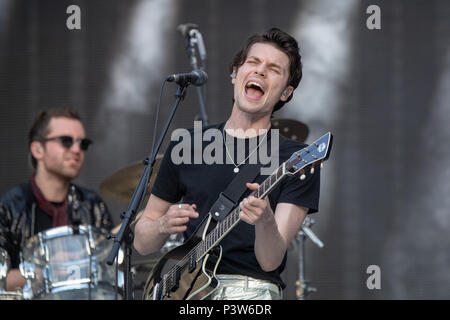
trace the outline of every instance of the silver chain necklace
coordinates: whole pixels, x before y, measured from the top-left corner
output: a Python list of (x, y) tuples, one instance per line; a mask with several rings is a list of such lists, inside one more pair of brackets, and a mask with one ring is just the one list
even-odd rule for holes
[(235, 174), (239, 172), (239, 166), (241, 166), (251, 155), (257, 151), (259, 147), (267, 136), (268, 130), (266, 132), (264, 136), (261, 140), (259, 144), (257, 146), (241, 163), (237, 164), (234, 161), (233, 157), (230, 155), (225, 138), (226, 133), (225, 132), (224, 126), (222, 130), (223, 134), (223, 139), (225, 146), (226, 152), (232, 162), (235, 167), (233, 170)]

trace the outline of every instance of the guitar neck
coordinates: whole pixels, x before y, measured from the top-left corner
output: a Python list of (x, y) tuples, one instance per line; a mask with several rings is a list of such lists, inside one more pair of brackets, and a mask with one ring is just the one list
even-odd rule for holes
[[(194, 249), (196, 253), (196, 259), (197, 261), (201, 260), (206, 253), (212, 248), (216, 246), (240, 221), (240, 208), (238, 205), (226, 218), (217, 224), (215, 228), (206, 235), (205, 239), (199, 242)], [(263, 198), (272, 191), (272, 190), (286, 174), (285, 167), (285, 162), (278, 169), (260, 184), (259, 188), (250, 194), (258, 198)]]

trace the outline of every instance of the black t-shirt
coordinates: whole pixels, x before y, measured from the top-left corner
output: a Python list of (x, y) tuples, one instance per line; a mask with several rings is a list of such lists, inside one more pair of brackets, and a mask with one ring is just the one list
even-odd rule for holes
[[(185, 240), (190, 237), (205, 218), (221, 192), (225, 190), (236, 175), (234, 171), (235, 166), (230, 160), (231, 155), (235, 164), (239, 164), (245, 159), (244, 163), (255, 163), (255, 156), (274, 171), (295, 152), (308, 145), (275, 135), (269, 130), (266, 137), (262, 135), (249, 139), (238, 139), (226, 133), (225, 138), (228, 147), (233, 143), (234, 148), (225, 149), (225, 144), (215, 139), (223, 139), (221, 135), (210, 139), (206, 138), (200, 140), (192, 128), (188, 134), (182, 137), (177, 141), (171, 141), (162, 161), (152, 192), (156, 196), (171, 203), (181, 202), (191, 204), (196, 204), (200, 216), (196, 219), (190, 219), (187, 230), (184, 234)], [(254, 251), (255, 231), (254, 226), (241, 221), (219, 242), (223, 249), (222, 258), (217, 270), (217, 274), (239, 274), (271, 281), (285, 287), (280, 276), (285, 267), (286, 255), (281, 265), (275, 270), (271, 272), (264, 272), (258, 264)], [(316, 170), (314, 174), (307, 174), (306, 179), (301, 180), (296, 176), (285, 176), (268, 195), (271, 206), (274, 213), (277, 203), (290, 203), (309, 208), (308, 213), (313, 213), (318, 211), (320, 185), (320, 170)], [(268, 164), (263, 150), (261, 158), (259, 151), (253, 152), (261, 141), (260, 149), (266, 146), (265, 155), (276, 155), (271, 150), (279, 149), (278, 159)], [(202, 136), (206, 137), (205, 132), (209, 129), (216, 129), (223, 133), (224, 123), (202, 128)], [(208, 154), (214, 155), (217, 163), (205, 164), (205, 159)], [(262, 183), (269, 175), (259, 175), (254, 182)], [(213, 143), (221, 143), (221, 148), (211, 152)], [(182, 149), (179, 143), (188, 144), (191, 148)], [(245, 154), (237, 154), (244, 149), (239, 147), (245, 145)], [(199, 155), (203, 155), (202, 163), (198, 165)], [(279, 138), (277, 147), (272, 137)], [(180, 157), (184, 157), (184, 162), (180, 163)], [(190, 164), (185, 160), (191, 158)], [(207, 262), (215, 260), (211, 257)], [(185, 155), (186, 149), (190, 153)]]

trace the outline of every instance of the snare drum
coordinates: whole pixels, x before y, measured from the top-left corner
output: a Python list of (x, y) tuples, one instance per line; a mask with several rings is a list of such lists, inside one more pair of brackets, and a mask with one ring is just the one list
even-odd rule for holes
[(66, 226), (50, 229), (40, 233), (29, 239), (23, 248), (21, 254), (20, 271), (27, 281), (23, 291), (23, 299), (68, 300), (91, 300), (106, 299), (110, 300), (118, 298), (118, 291), (116, 286), (117, 270), (115, 265), (110, 266), (105, 263), (112, 248), (113, 241), (108, 239), (107, 231), (90, 226), (81, 225), (77, 228), (72, 226)]

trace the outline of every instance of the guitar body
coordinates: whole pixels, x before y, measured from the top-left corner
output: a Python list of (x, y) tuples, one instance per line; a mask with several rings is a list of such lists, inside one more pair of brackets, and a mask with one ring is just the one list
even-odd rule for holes
[[(207, 254), (198, 262), (191, 264), (185, 260), (187, 253), (191, 251), (203, 238), (206, 233), (211, 229), (211, 217), (207, 216), (197, 229), (195, 233), (183, 244), (170, 251), (161, 258), (152, 270), (145, 284), (143, 298), (145, 300), (199, 300), (204, 299), (212, 293), (217, 287), (218, 281), (215, 277), (215, 270), (220, 261), (222, 248), (220, 246), (219, 257), (213, 271), (207, 270), (206, 264), (211, 254)], [(180, 270), (179, 274), (174, 277), (176, 284), (172, 291), (171, 285), (164, 285), (164, 275), (173, 274), (173, 269)], [(176, 267), (184, 264), (184, 268)]]

